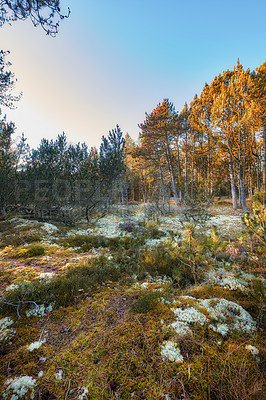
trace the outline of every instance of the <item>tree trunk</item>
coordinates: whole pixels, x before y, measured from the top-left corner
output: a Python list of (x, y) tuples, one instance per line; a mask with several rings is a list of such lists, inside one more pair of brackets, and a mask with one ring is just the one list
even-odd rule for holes
[(169, 171), (171, 180), (172, 191), (173, 193), (175, 204), (178, 205), (179, 203), (179, 201), (177, 193), (177, 189), (174, 172), (173, 164), (172, 160), (171, 151), (167, 136), (166, 137), (166, 153), (168, 164)]
[(237, 197), (237, 195), (235, 183), (234, 170), (233, 164), (232, 155), (230, 151), (228, 151), (229, 163), (229, 171), (231, 187), (231, 192), (233, 204), (233, 208), (236, 209), (238, 208)]
[(249, 192), (250, 204), (252, 207), (252, 199), (253, 193), (252, 178), (252, 169), (250, 165), (249, 170)]
[(6, 205), (3, 205), (2, 211), (3, 213), (3, 219), (6, 220)]
[(134, 179), (132, 179), (131, 186), (132, 184), (131, 188), (133, 189), (131, 189), (132, 195), (131, 193), (133, 203), (135, 200), (135, 190)]
[(187, 142), (187, 131), (186, 129), (185, 144), (185, 200), (188, 196), (188, 159)]
[(263, 134), (263, 183), (264, 201), (264, 208), (266, 208), (266, 125), (264, 125)]
[(178, 177), (179, 191), (179, 195), (180, 201), (182, 201), (182, 197), (181, 182), (181, 172), (180, 155), (179, 146), (178, 137), (177, 139), (177, 157), (178, 173)]
[(256, 172), (257, 184), (257, 188), (259, 192), (261, 189), (260, 174), (260, 165), (261, 164), (257, 163)]
[(166, 199), (165, 191), (165, 187), (164, 182), (162, 169), (160, 161), (159, 163), (158, 161), (160, 174), (161, 187), (163, 199), (163, 203), (165, 203), (165, 197)]
[(120, 186), (121, 200), (122, 205), (124, 205), (124, 188), (122, 174), (120, 174), (119, 182)]
[(190, 197), (191, 195), (191, 201), (193, 201), (194, 193), (194, 150), (192, 156), (191, 171), (191, 192)]
[(212, 185), (211, 168), (211, 145), (209, 135), (208, 136), (208, 148), (207, 165), (207, 178), (208, 190), (208, 194), (209, 198), (211, 197), (212, 193)]
[(244, 181), (243, 166), (242, 168), (241, 162), (239, 162), (238, 169), (239, 186), (239, 190), (241, 202), (241, 205), (243, 209), (243, 212), (246, 213), (247, 211), (245, 196)]

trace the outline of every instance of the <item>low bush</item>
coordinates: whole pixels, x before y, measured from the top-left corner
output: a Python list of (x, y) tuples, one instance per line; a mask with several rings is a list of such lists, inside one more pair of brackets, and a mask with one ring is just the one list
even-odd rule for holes
[(63, 239), (58, 242), (61, 245), (65, 247), (71, 247), (80, 249), (82, 252), (86, 252), (94, 248), (106, 247), (113, 251), (122, 249), (123, 248), (128, 249), (137, 247), (141, 246), (144, 242), (144, 240), (140, 238), (124, 237), (120, 237), (120, 236), (112, 238), (108, 238), (100, 235), (76, 235), (76, 236)]
[(190, 266), (186, 262), (167, 251), (167, 249), (163, 245), (159, 245), (158, 247), (144, 251), (140, 256), (140, 265), (152, 276), (167, 276), (171, 278), (175, 284), (179, 287), (186, 287), (194, 282), (193, 274)]
[(105, 247), (107, 247), (106, 238), (102, 236), (98, 235), (76, 235), (61, 240), (57, 243), (65, 247), (79, 248), (82, 252), (86, 252), (94, 248)]
[(131, 233), (136, 232), (138, 229), (138, 225), (135, 223), (130, 221), (126, 221), (128, 222), (125, 222), (119, 225), (120, 230), (123, 231)]
[(41, 241), (41, 236), (38, 232), (32, 231), (21, 231), (17, 232), (17, 231), (12, 232), (12, 228), (8, 233), (6, 232), (3, 233), (0, 240), (0, 248), (3, 248), (9, 246), (13, 246), (15, 247), (23, 245), (27, 242), (28, 244)]
[(158, 239), (165, 236), (167, 235), (162, 231), (158, 229), (157, 224), (155, 221), (150, 220), (145, 224), (144, 237), (147, 239)]
[(147, 290), (140, 293), (137, 298), (133, 303), (131, 307), (132, 311), (136, 313), (145, 313), (149, 312), (153, 310), (157, 307), (159, 302), (159, 298), (161, 297), (161, 293), (158, 291), (151, 291)]
[(89, 260), (88, 264), (70, 268), (63, 273), (48, 281), (42, 280), (33, 280), (30, 285), (24, 286), (20, 286), (14, 290), (7, 293), (0, 301), (0, 312), (7, 314), (11, 312), (15, 313), (25, 309), (32, 308), (33, 304), (44, 305), (54, 303), (55, 307), (66, 306), (77, 303), (97, 286), (108, 281), (118, 281), (122, 275), (119, 269), (114, 263), (109, 261), (104, 257), (100, 257), (96, 260)]
[(12, 258), (30, 258), (44, 255), (45, 253), (45, 249), (43, 246), (39, 245), (30, 245), (30, 246), (23, 248), (15, 250), (12, 254)]

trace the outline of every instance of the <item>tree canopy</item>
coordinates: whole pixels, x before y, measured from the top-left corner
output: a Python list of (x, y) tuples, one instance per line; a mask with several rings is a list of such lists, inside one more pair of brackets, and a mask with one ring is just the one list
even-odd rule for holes
[(61, 11), (60, 4), (60, 0), (0, 0), (0, 27), (5, 23), (11, 23), (16, 20), (25, 20), (29, 18), (35, 26), (40, 25), (48, 35), (55, 36), (58, 32), (60, 19), (61, 20), (68, 17), (70, 13), (70, 9), (65, 15)]

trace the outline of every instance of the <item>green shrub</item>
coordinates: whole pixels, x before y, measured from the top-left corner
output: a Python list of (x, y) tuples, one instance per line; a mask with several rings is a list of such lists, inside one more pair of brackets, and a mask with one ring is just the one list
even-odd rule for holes
[(163, 245), (159, 245), (159, 246), (145, 251), (141, 254), (140, 259), (140, 263), (150, 275), (155, 276), (165, 276), (172, 277), (172, 273), (173, 269), (176, 264), (176, 262), (166, 250)]
[(119, 225), (120, 230), (123, 231), (131, 233), (136, 232), (138, 230), (138, 226), (135, 222), (129, 221), (122, 223)]
[(21, 286), (14, 290), (7, 293), (0, 301), (0, 312), (6, 313), (17, 312), (17, 310), (26, 309), (32, 307), (33, 302), (39, 305), (43, 304), (47, 305), (55, 301), (55, 307), (66, 306), (77, 303), (96, 287), (96, 286), (108, 281), (118, 281), (122, 275), (118, 267), (113, 263), (109, 261), (104, 257), (99, 257), (97, 260), (89, 260), (87, 265), (70, 268), (58, 276), (48, 281), (42, 280), (33, 280), (30, 285), (25, 286)]
[(158, 229), (157, 224), (155, 221), (150, 220), (148, 221), (147, 222), (145, 226), (144, 235), (144, 237), (147, 239), (158, 239), (166, 235), (164, 232)]
[(26, 243), (31, 243), (38, 242), (41, 240), (41, 236), (38, 232), (20, 231), (19, 232), (11, 230), (6, 233), (2, 234), (0, 242), (0, 248), (3, 248), (7, 246), (15, 246), (15, 247), (23, 245)]
[(119, 250), (123, 248), (125, 249), (129, 249), (141, 246), (144, 242), (144, 240), (139, 238), (127, 237), (121, 237), (107, 238), (103, 236), (99, 235), (75, 235), (77, 236), (70, 237), (59, 241), (59, 244), (66, 247), (70, 247), (79, 248), (82, 252), (86, 252), (94, 248), (105, 247), (111, 250)]
[(132, 305), (131, 308), (134, 313), (145, 313), (149, 312), (153, 310), (158, 306), (159, 302), (159, 298), (161, 297), (161, 293), (158, 291), (142, 291)]
[(167, 248), (160, 244), (158, 247), (148, 250), (147, 250), (140, 255), (140, 265), (152, 276), (166, 276), (170, 277), (177, 286), (184, 288), (193, 283), (194, 283), (194, 279), (191, 267), (184, 261), (174, 253), (169, 252)]
[(185, 288), (193, 284), (194, 282), (194, 277), (191, 268), (181, 262), (180, 261), (179, 265), (173, 268), (172, 275), (173, 281), (175, 285), (176, 286), (180, 288)]
[(78, 248), (83, 252), (86, 252), (94, 248), (105, 247), (107, 247), (107, 245), (105, 237), (98, 235), (97, 236), (91, 235), (75, 235), (77, 236), (69, 237), (59, 241), (59, 244), (65, 247), (69, 247)]
[(45, 249), (43, 246), (39, 245), (31, 245), (25, 248), (19, 249), (18, 249), (12, 253), (12, 258), (30, 258), (44, 255), (45, 253)]

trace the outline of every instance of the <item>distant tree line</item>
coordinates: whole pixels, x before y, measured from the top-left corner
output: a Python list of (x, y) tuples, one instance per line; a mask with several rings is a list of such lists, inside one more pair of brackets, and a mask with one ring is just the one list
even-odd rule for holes
[[(68, 144), (65, 134), (61, 134), (54, 140), (43, 139), (37, 149), (30, 149), (23, 135), (16, 146), (12, 141), (15, 125), (2, 116), (0, 123), (0, 205), (3, 216), (15, 207), (25, 208), (26, 212), (45, 217), (48, 211), (55, 214), (59, 212), (66, 214), (69, 209), (79, 209), (89, 219), (93, 213), (105, 212), (109, 206), (118, 203), (125, 205), (133, 201), (154, 201), (163, 206), (173, 199), (176, 205), (183, 204), (194, 204), (199, 199), (209, 200), (213, 196), (227, 196), (232, 198), (233, 208), (240, 207), (246, 212), (246, 198), (251, 196), (257, 188), (266, 192), (266, 125), (265, 120), (266, 100), (266, 62), (252, 72), (244, 69), (238, 60), (236, 67), (231, 71), (227, 70), (213, 79), (210, 85), (206, 84), (199, 96), (196, 95), (190, 105), (186, 104), (179, 114), (169, 99), (164, 99), (150, 114), (146, 113), (145, 121), (139, 124), (140, 132), (138, 143), (134, 142), (127, 133), (124, 137), (118, 125), (103, 138), (99, 150), (84, 143)], [(0, 104), (12, 107), (19, 96), (13, 96), (12, 91), (15, 79), (9, 71), (5, 52), (0, 53)]]
[(172, 195), (176, 203), (193, 201), (199, 196), (209, 197), (226, 195), (232, 198), (234, 208), (241, 206), (246, 213), (246, 197), (252, 195), (255, 189), (266, 191), (266, 62), (254, 71), (244, 70), (238, 60), (237, 65), (232, 71), (227, 70), (213, 79), (210, 85), (206, 83), (200, 95), (196, 95), (190, 105), (185, 104), (183, 110), (179, 113), (175, 111), (173, 104), (167, 98), (153, 110), (139, 126), (141, 130), (139, 143), (135, 148), (135, 156), (143, 161), (138, 164), (146, 193), (152, 190), (163, 199)]

